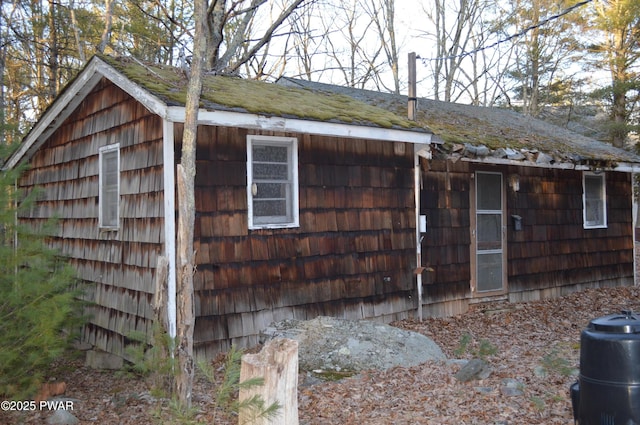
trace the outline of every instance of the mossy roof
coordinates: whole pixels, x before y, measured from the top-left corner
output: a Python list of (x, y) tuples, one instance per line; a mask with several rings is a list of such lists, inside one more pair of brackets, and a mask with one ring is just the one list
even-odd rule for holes
[[(554, 156), (561, 155), (566, 158), (567, 154), (576, 161), (584, 163), (601, 162), (611, 162), (640, 163), (640, 157), (630, 152), (537, 119), (506, 109), (472, 106), (420, 98), (418, 104), (417, 123), (429, 129), (444, 141), (445, 149), (456, 144), (470, 144), (476, 146), (483, 145), (492, 150), (510, 148), (516, 150), (524, 150), (544, 152)], [(407, 100), (406, 96), (349, 88), (285, 78), (280, 83), (290, 86), (295, 86), (335, 92), (351, 96), (364, 102), (398, 113), (406, 110)]]
[[(270, 83), (228, 76), (206, 75), (203, 79), (203, 89), (201, 97), (201, 107), (210, 110), (225, 110), (245, 112), (269, 116), (274, 116), (388, 128), (409, 129), (417, 131), (429, 131), (422, 126), (390, 111), (355, 99), (347, 95), (317, 91), (305, 88), (293, 88)], [(185, 106), (188, 79), (185, 72), (178, 68), (153, 64), (148, 64), (128, 58), (115, 58), (107, 56), (99, 57), (132, 81), (168, 104), (174, 106)]]

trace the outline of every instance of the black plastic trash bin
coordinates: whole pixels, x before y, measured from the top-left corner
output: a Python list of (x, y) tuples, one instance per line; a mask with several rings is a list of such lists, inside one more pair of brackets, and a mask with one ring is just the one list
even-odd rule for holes
[(581, 334), (580, 371), (578, 382), (571, 386), (571, 394), (574, 418), (579, 425), (640, 425), (640, 316), (629, 311), (624, 311), (619, 314), (608, 315), (591, 321), (589, 325)]

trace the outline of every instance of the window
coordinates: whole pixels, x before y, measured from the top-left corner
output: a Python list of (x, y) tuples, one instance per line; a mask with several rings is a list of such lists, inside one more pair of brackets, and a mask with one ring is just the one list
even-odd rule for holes
[(249, 225), (249, 229), (295, 227), (299, 226), (298, 194), (297, 139), (265, 136), (248, 135), (247, 140), (247, 188)]
[(103, 147), (99, 149), (99, 227), (109, 229), (118, 229), (119, 223), (119, 144), (114, 144)]
[(607, 226), (606, 207), (606, 195), (605, 174), (583, 173), (583, 210), (584, 228), (604, 228)]

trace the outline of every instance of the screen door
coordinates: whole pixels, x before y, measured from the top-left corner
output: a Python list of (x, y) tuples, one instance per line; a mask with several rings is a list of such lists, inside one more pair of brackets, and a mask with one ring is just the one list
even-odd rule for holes
[(503, 291), (505, 287), (503, 256), (505, 242), (504, 237), (503, 186), (502, 173), (484, 172), (476, 172), (475, 222), (476, 290), (479, 296), (486, 292)]

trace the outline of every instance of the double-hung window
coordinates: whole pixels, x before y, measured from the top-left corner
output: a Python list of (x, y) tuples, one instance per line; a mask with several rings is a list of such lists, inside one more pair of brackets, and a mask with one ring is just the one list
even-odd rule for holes
[(113, 144), (99, 148), (99, 227), (105, 229), (117, 229), (119, 226), (119, 194), (120, 172), (120, 165), (119, 144)]
[(298, 160), (297, 139), (280, 137), (249, 135), (247, 139), (247, 171), (248, 221), (249, 229), (292, 227), (297, 227), (299, 223), (298, 188)]
[(585, 229), (594, 228), (605, 228), (607, 224), (606, 197), (606, 190), (605, 173), (598, 174), (585, 172), (583, 175), (583, 221)]

